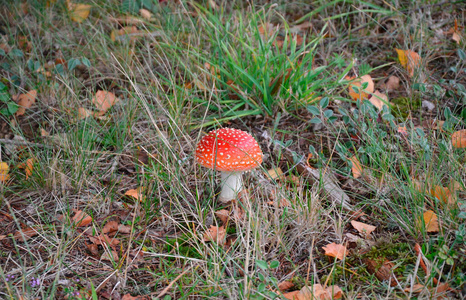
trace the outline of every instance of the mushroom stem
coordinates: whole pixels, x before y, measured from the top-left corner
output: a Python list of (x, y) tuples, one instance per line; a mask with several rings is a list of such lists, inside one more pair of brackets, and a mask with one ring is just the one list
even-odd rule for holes
[(221, 172), (221, 178), (222, 182), (221, 187), (222, 189), (219, 197), (219, 201), (223, 203), (236, 199), (237, 194), (241, 191), (243, 185), (241, 176), (242, 172)]

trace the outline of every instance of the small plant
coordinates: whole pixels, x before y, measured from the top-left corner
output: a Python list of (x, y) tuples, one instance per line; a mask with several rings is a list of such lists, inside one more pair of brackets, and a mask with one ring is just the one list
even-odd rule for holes
[(12, 99), (11, 101), (11, 96), (6, 85), (1, 82), (0, 83), (0, 114), (4, 115), (5, 116), (11, 116), (15, 114), (19, 107)]

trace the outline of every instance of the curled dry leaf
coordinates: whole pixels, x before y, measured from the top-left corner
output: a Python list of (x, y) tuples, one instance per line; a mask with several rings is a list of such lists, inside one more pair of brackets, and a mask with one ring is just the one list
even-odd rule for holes
[(9, 172), (9, 167), (7, 163), (5, 162), (0, 162), (0, 183), (4, 183), (8, 181), (10, 177)]
[(89, 240), (93, 243), (97, 245), (107, 245), (111, 247), (115, 247), (115, 246), (119, 245), (120, 241), (118, 239), (114, 238), (110, 238), (108, 235), (104, 234), (100, 234), (100, 235), (93, 236), (89, 236)]
[(466, 129), (462, 129), (462, 130), (457, 131), (454, 133), (453, 133), (451, 138), (452, 140), (452, 146), (456, 148), (466, 148)]
[(376, 228), (376, 226), (366, 224), (361, 222), (356, 221), (352, 220), (354, 221), (351, 221), (352, 226), (361, 234), (362, 234), (367, 238)]
[(352, 164), (352, 168), (353, 177), (356, 179), (360, 177), (361, 177), (363, 170), (362, 166), (357, 157), (355, 156), (354, 156), (349, 159), (350, 160)]
[(321, 248), (325, 251), (325, 255), (332, 257), (334, 257), (340, 260), (344, 260), (342, 259), (346, 256), (347, 250), (345, 246), (340, 244), (332, 243)]
[(414, 76), (414, 70), (420, 66), (420, 58), (419, 54), (413, 51), (409, 50), (394, 49), (397, 51), (397, 52), (400, 63), (408, 72), (409, 76), (412, 77)]
[(212, 241), (218, 243), (219, 245), (221, 241), (222, 243), (226, 235), (226, 230), (223, 225), (219, 227), (211, 225), (209, 229), (204, 233), (203, 240), (207, 242), (208, 241)]
[(376, 278), (380, 280), (381, 281), (390, 281), (390, 285), (393, 286), (397, 285), (393, 272), (394, 264), (386, 259), (382, 258), (383, 259), (375, 259), (377, 260), (370, 259), (366, 259), (365, 262), (367, 266), (367, 268), (370, 274), (375, 274)]
[(72, 1), (67, 0), (67, 4), (71, 20), (80, 23), (86, 19), (87, 19), (90, 13), (90, 9), (92, 8), (92, 5), (87, 4), (75, 3), (70, 2)]
[(314, 300), (329, 300), (338, 299), (342, 298), (343, 293), (341, 289), (338, 286), (334, 285), (325, 288), (320, 284), (313, 284), (312, 288), (308, 286), (304, 286), (300, 291), (300, 293), (303, 297), (304, 298), (299, 298), (297, 299)]
[(32, 90), (25, 94), (19, 94), (12, 97), (14, 101), (16, 101), (19, 106), (18, 110), (16, 111), (16, 115), (19, 116), (24, 115), (26, 111), (26, 109), (29, 109), (35, 102), (37, 96), (37, 92), (36, 90)]
[[(344, 78), (350, 81), (351, 81), (349, 85), (349, 94), (350, 96), (354, 101), (367, 99), (369, 95), (370, 94), (374, 92), (374, 83), (370, 75), (365, 75), (358, 78), (360, 79), (355, 79), (355, 77), (350, 77), (348, 76)], [(363, 91), (362, 86), (363, 83), (367, 83), (368, 85)], [(355, 91), (357, 90), (358, 92)]]
[(385, 88), (390, 91), (397, 90), (399, 88), (400, 84), (400, 79), (396, 76), (392, 76), (394, 75), (390, 76), (385, 84)]
[(78, 227), (83, 227), (89, 225), (92, 221), (92, 217), (90, 216), (86, 213), (81, 210), (75, 210), (75, 214), (72, 220), (76, 225)]
[(120, 100), (116, 97), (114, 93), (106, 91), (98, 90), (92, 100), (93, 103), (99, 111), (101, 115), (105, 114), (115, 103), (119, 101)]
[(16, 231), (13, 235), (13, 237), (15, 240), (22, 241), (24, 242), (37, 235), (38, 234), (37, 230), (34, 229), (29, 227), (21, 230)]
[(425, 226), (426, 231), (429, 232), (438, 232), (439, 230), (438, 218), (436, 214), (431, 210), (427, 210), (423, 215), (423, 218)]
[(228, 222), (229, 218), (229, 211), (225, 209), (221, 209), (223, 210), (216, 211), (215, 214), (222, 222), (224, 225)]
[(388, 100), (388, 96), (378, 91), (375, 91), (369, 99), (369, 103), (370, 102), (381, 111), (382, 110), (384, 105), (387, 106)]

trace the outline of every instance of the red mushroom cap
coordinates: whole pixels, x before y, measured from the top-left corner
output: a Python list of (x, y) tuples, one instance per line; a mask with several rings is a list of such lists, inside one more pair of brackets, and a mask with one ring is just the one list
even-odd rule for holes
[(256, 140), (248, 133), (241, 130), (230, 128), (221, 128), (223, 129), (214, 130), (205, 135), (199, 142), (196, 149), (196, 159), (202, 166), (213, 169), (230, 172), (237, 171), (246, 171), (258, 167), (262, 162), (262, 152)]

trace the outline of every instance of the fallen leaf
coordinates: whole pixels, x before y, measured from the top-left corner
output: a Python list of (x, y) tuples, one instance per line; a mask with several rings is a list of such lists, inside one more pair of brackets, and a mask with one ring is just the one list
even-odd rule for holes
[(97, 257), (99, 253), (98, 250), (98, 245), (97, 245), (93, 243), (85, 243), (86, 246), (89, 251), (92, 255)]
[(288, 280), (284, 281), (283, 281), (278, 284), (278, 289), (279, 287), (280, 291), (283, 291), (291, 288), (294, 287), (294, 283), (292, 281)]
[(420, 58), (419, 54), (413, 51), (409, 50), (394, 49), (397, 51), (397, 52), (400, 63), (408, 72), (409, 76), (412, 77), (414, 76), (414, 70), (420, 66)]
[(452, 36), (452, 40), (456, 42), (458, 44), (460, 44), (461, 40), (461, 35), (459, 33), (455, 32), (454, 32)]
[(92, 99), (93, 103), (100, 112), (100, 116), (106, 113), (115, 103), (119, 101), (119, 98), (118, 98), (111, 92), (99, 90)]
[(423, 215), (424, 222), (425, 226), (427, 232), (438, 232), (439, 230), (438, 218), (436, 214), (431, 210), (427, 210)]
[(207, 242), (207, 241), (211, 241), (215, 242), (219, 244), (221, 240), (222, 241), (223, 241), (226, 235), (226, 230), (223, 226), (219, 227), (211, 225), (210, 224), (210, 229), (209, 229), (204, 233), (203, 240)]
[(140, 32), (139, 31), (136, 26), (132, 25), (134, 26), (126, 26), (118, 30), (114, 30), (112, 31), (110, 36), (111, 40), (115, 42), (117, 39), (124, 40), (129, 38), (129, 40), (136, 40), (136, 39), (141, 36), (136, 35)]
[[(356, 77), (350, 77), (348, 76), (344, 78), (350, 81), (349, 88), (349, 94), (350, 96), (354, 101), (367, 99), (369, 95), (370, 94), (374, 92), (374, 83), (370, 75), (364, 75), (357, 79), (354, 78)], [(364, 83), (368, 83), (368, 86), (363, 91), (362, 87), (363, 82)], [(359, 91), (357, 93), (355, 89)]]
[(119, 224), (115, 221), (108, 221), (102, 230), (103, 235), (104, 234), (113, 233), (119, 230), (118, 229)]
[(388, 96), (378, 91), (375, 91), (369, 99), (369, 103), (370, 102), (381, 111), (382, 110), (384, 105), (387, 106), (388, 100)]
[(267, 204), (277, 207), (283, 208), (284, 207), (290, 207), (291, 205), (289, 201), (285, 198), (281, 198), (281, 199), (273, 201), (272, 201), (267, 202)]
[(34, 158), (30, 158), (25, 161), (27, 162), (24, 162), (18, 165), (18, 168), (23, 169), (25, 169), (26, 181), (32, 174), (33, 168), (35, 159)]
[(405, 126), (398, 126), (397, 131), (397, 132), (401, 134), (406, 135), (408, 134), (407, 129), (407, 127)]
[(222, 222), (224, 226), (228, 221), (229, 217), (229, 211), (225, 209), (221, 209), (223, 210), (216, 211), (215, 214)]
[(456, 202), (453, 196), (453, 195), (448, 187), (444, 187), (436, 185), (432, 188), (431, 189), (431, 195), (432, 195), (440, 201), (446, 204), (453, 204)]
[(138, 189), (131, 189), (125, 192), (124, 196), (129, 196), (135, 198), (137, 200), (142, 201), (144, 198), (143, 192), (143, 188), (141, 187), (136, 188)]
[(9, 167), (7, 163), (5, 162), (0, 162), (0, 183), (4, 183), (7, 182), (10, 177), (9, 173), (8, 175), (9, 169)]
[(361, 222), (356, 221), (352, 220), (354, 221), (351, 221), (352, 226), (361, 234), (363, 234), (367, 237), (366, 238), (376, 229), (376, 226), (366, 224)]
[(132, 227), (127, 225), (119, 224), (118, 227), (118, 232), (125, 234), (128, 234), (132, 232)]
[(405, 292), (414, 293), (418, 293), (422, 292), (423, 289), (424, 291), (425, 286), (421, 284), (415, 284), (412, 286), (408, 287), (404, 289)]
[(41, 137), (46, 137), (50, 135), (50, 133), (44, 129), (42, 128), (40, 129)]
[(139, 10), (139, 12), (141, 16), (142, 17), (147, 20), (150, 20), (152, 17), (152, 13), (148, 10), (143, 8)]
[(117, 252), (113, 250), (109, 251), (111, 252), (106, 251), (102, 254), (101, 259), (101, 260), (112, 261), (118, 261), (119, 257)]
[(301, 299), (310, 300), (327, 300), (338, 299), (342, 298), (342, 294), (343, 294), (342, 290), (338, 286), (334, 285), (328, 287), (324, 289), (324, 287), (320, 284), (315, 284), (312, 286), (312, 290), (309, 286), (305, 286), (300, 290), (300, 294), (304, 297)]
[(38, 234), (37, 230), (34, 229), (29, 227), (29, 228), (24, 229), (16, 231), (13, 235), (13, 237), (15, 240), (22, 241), (24, 242), (37, 235), (39, 235)]
[(302, 295), (299, 290), (297, 291), (295, 291), (283, 294), (283, 295), (286, 299), (295, 300), (306, 300)]
[(381, 281), (390, 281), (390, 285), (393, 286), (397, 284), (393, 273), (393, 269), (395, 265), (391, 262), (384, 258), (380, 258), (382, 259), (366, 259), (365, 262), (367, 266), (367, 268), (370, 274), (375, 274), (376, 278), (380, 280)]
[(120, 242), (118, 239), (114, 238), (110, 238), (108, 235), (104, 234), (100, 234), (100, 235), (93, 236), (89, 236), (89, 240), (93, 243), (97, 245), (107, 245), (111, 247), (114, 247), (120, 244)]
[(267, 176), (273, 180), (278, 179), (282, 177), (283, 177), (284, 173), (283, 172), (280, 168), (273, 168), (267, 171)]
[(78, 114), (76, 120), (81, 120), (93, 115), (93, 112), (82, 107), (78, 108)]
[(453, 133), (451, 138), (452, 140), (452, 146), (455, 148), (466, 148), (466, 129), (462, 129)]
[(325, 255), (332, 257), (334, 257), (341, 260), (346, 256), (347, 251), (346, 247), (340, 244), (332, 243), (321, 248), (325, 251)]
[(32, 90), (25, 94), (19, 94), (12, 97), (14, 101), (16, 101), (19, 106), (18, 110), (16, 111), (16, 115), (19, 116), (24, 115), (26, 110), (30, 108), (35, 102), (35, 100), (37, 96), (37, 92), (36, 90)]
[(390, 91), (397, 90), (399, 88), (400, 84), (400, 79), (396, 76), (392, 76), (394, 75), (390, 76), (385, 84), (385, 88), (388, 90), (392, 90)]
[(350, 160), (352, 164), (352, 168), (351, 168), (353, 175), (354, 178), (356, 179), (360, 177), (361, 177), (363, 170), (362, 166), (357, 157), (355, 156), (353, 156), (353, 157), (348, 160)]
[(67, 0), (67, 4), (71, 20), (80, 23), (86, 19), (87, 19), (90, 13), (90, 9), (92, 8), (92, 5), (86, 4), (77, 3), (73, 3), (69, 0)]
[(76, 225), (78, 227), (83, 227), (89, 225), (92, 221), (92, 217), (90, 216), (86, 213), (81, 210), (75, 210), (75, 214), (72, 220)]

